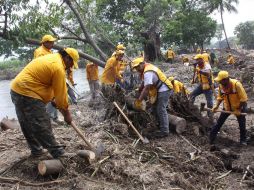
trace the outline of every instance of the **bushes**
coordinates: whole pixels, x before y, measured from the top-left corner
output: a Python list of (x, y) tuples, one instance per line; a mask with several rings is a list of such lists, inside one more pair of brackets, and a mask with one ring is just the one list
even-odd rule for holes
[(26, 61), (17, 59), (10, 59), (12, 60), (1, 61), (0, 64), (0, 69), (3, 70), (13, 68), (24, 67), (26, 63)]

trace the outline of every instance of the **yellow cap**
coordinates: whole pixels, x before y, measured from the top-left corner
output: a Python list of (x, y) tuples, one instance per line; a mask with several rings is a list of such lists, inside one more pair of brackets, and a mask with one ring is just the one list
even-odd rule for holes
[(44, 35), (42, 38), (41, 43), (47, 42), (48, 41), (53, 42), (57, 40), (56, 38), (55, 38), (51, 35)]
[(229, 75), (227, 71), (220, 71), (218, 74), (218, 75), (214, 80), (218, 82), (229, 77)]
[(144, 62), (144, 58), (142, 57), (137, 57), (139, 58), (135, 58), (132, 62), (132, 68), (133, 68), (137, 67), (140, 63)]
[(172, 76), (168, 78), (170, 82), (171, 81), (174, 80), (174, 77)]
[(116, 56), (121, 55), (125, 53), (123, 50), (117, 50), (116, 52), (115, 50), (115, 55), (118, 55)]
[(116, 49), (119, 50), (125, 50), (126, 48), (126, 46), (125, 48), (123, 44), (118, 44), (120, 45), (117, 45)]
[(65, 48), (64, 50), (67, 52), (69, 56), (73, 59), (74, 69), (77, 69), (78, 67), (78, 63), (77, 63), (79, 59), (79, 54), (77, 50), (73, 48)]
[(197, 54), (194, 58), (195, 60), (199, 59), (203, 59), (203, 58), (202, 54)]

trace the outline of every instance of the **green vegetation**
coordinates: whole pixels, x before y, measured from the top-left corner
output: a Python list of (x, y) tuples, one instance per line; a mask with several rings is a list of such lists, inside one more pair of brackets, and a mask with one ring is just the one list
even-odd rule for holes
[[(216, 36), (221, 42), (223, 30), (227, 41), (223, 18), (224, 11), (236, 12), (236, 6), (239, 0), (142, 0), (138, 1), (134, 0), (81, 0), (77, 1), (67, 0), (63, 1), (59, 0), (44, 0), (35, 2), (31, 0), (9, 0), (1, 6), (1, 20), (8, 21), (0, 28), (0, 55), (10, 56), (14, 53), (19, 55), (21, 59), (27, 59), (31, 57), (33, 51), (36, 47), (34, 45), (38, 45), (41, 38), (44, 34), (51, 34), (59, 38), (57, 44), (65, 47), (70, 46), (78, 49), (87, 54), (80, 57), (93, 61), (97, 58), (104, 62), (112, 53), (118, 43), (123, 43), (127, 46), (126, 53), (130, 56), (136, 56), (139, 51), (144, 51), (147, 60), (153, 61), (157, 59), (163, 60), (161, 49), (167, 49), (169, 46), (192, 51), (198, 47), (202, 47), (209, 44), (211, 39)], [(209, 15), (215, 11), (219, 11), (221, 15), (222, 25), (218, 25)], [(31, 38), (33, 41), (37, 40), (37, 43), (31, 42)]]
[(0, 70), (10, 69), (13, 68), (17, 68), (24, 67), (26, 63), (27, 62), (22, 60), (16, 59), (10, 59), (12, 60), (1, 61), (0, 64)]
[(250, 49), (254, 49), (254, 21), (250, 22), (240, 23), (238, 26), (237, 25), (234, 32), (237, 37), (239, 40), (239, 42), (238, 43), (244, 47), (242, 48)]

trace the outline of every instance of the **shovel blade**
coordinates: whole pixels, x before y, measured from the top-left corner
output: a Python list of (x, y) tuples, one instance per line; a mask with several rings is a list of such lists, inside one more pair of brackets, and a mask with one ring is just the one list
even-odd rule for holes
[(100, 143), (96, 148), (94, 152), (95, 152), (96, 157), (101, 157), (103, 152), (105, 151), (105, 146), (104, 145)]
[(144, 137), (142, 141), (144, 143), (142, 144), (146, 144), (150, 143), (148, 139), (145, 137)]

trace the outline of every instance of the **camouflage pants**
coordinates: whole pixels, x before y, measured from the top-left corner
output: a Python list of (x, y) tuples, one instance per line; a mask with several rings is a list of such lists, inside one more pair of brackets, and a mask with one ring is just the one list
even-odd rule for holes
[(42, 147), (48, 150), (51, 155), (56, 158), (64, 153), (63, 146), (58, 145), (53, 134), (50, 121), (50, 118), (46, 111), (45, 104), (40, 100), (18, 94), (11, 90), (11, 95), (12, 101), (15, 106), (17, 116), (23, 133), (27, 141), (28, 145), (31, 150), (31, 153), (35, 155), (42, 151)]

